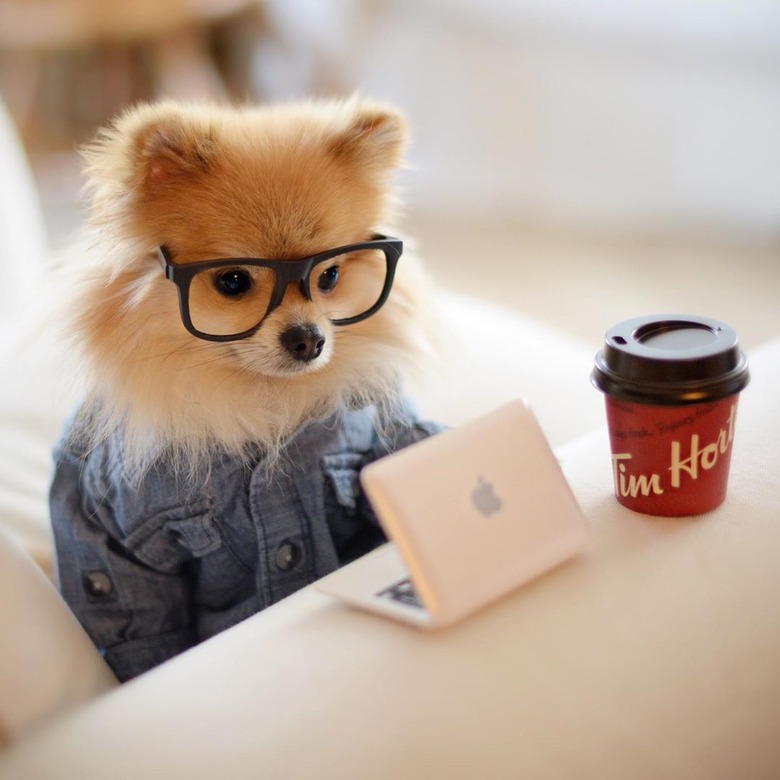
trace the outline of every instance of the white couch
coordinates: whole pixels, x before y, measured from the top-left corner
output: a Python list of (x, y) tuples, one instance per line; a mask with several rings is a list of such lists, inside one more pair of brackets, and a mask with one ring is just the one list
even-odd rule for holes
[[(504, 746), (483, 767), (483, 776), (510, 776), (509, 767), (533, 767), (535, 777), (770, 777), (780, 764), (776, 730), (780, 717), (780, 623), (774, 601), (780, 579), (780, 479), (778, 472), (780, 340), (774, 339), (753, 353), (753, 381), (742, 399), (729, 500), (718, 512), (690, 521), (651, 520), (621, 509), (613, 499), (601, 399), (587, 379), (597, 345), (582, 342), (488, 303), (443, 291), (440, 299), (450, 336), (441, 376), (418, 394), (424, 413), (455, 425), (517, 395), (530, 398), (594, 530), (588, 559), (554, 589), (531, 591), (523, 615), (540, 629), (517, 656), (518, 668), (556, 662), (560, 681), (510, 727), (536, 736), (517, 753)], [(0, 158), (4, 171), (0, 221), (5, 285), (0, 320), (0, 579), (5, 607), (0, 614), (0, 741), (10, 743), (0, 754), (0, 778), (68, 776), (70, 724), (77, 730), (95, 722), (95, 743), (79, 745), (83, 766), (94, 753), (124, 737), (121, 727), (132, 709), (140, 717), (145, 708), (176, 718), (177, 697), (164, 688), (164, 703), (154, 700), (155, 677), (137, 681), (125, 697), (103, 694), (115, 682), (51, 586), (16, 544), (20, 542), (46, 570), (52, 560), (46, 506), (50, 446), (73, 399), (45, 353), (46, 337), (23, 322), (38, 277), (45, 269), (45, 242), (29, 174), (6, 120), (0, 113)], [(153, 756), (160, 776), (211, 777), (220, 770), (219, 742), (193, 747), (186, 761), (176, 737), (138, 746), (135, 755)], [(280, 701), (329, 717), (340, 717), (325, 705), (339, 693), (339, 679), (330, 672), (320, 680), (321, 696), (298, 701), (294, 690), (278, 689)], [(412, 742), (388, 747), (379, 776), (414, 776)], [(309, 593), (285, 606), (287, 628), (323, 606)], [(483, 733), (506, 726), (490, 722), (488, 708), (463, 715), (462, 726)], [(279, 730), (277, 756), (285, 757), (301, 736), (281, 719), (273, 727)], [(579, 759), (574, 766), (556, 746), (556, 728)], [(220, 655), (220, 642), (193, 651), (191, 658)], [(199, 682), (219, 703), (219, 680)], [(169, 663), (182, 665), (181, 685), (188, 685), (187, 655)], [(327, 750), (312, 732), (310, 749)], [(629, 773), (640, 756), (645, 771)], [(455, 756), (463, 752), (456, 739), (450, 744)], [(250, 767), (228, 776), (253, 776)], [(279, 642), (291, 641), (289, 631), (280, 631)], [(459, 776), (470, 776), (467, 756)]]

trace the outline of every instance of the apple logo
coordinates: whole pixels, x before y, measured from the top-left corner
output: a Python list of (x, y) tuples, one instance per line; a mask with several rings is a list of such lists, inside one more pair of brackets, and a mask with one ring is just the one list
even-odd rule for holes
[(480, 475), (476, 488), (471, 493), (471, 498), (472, 502), (476, 508), (482, 515), (487, 517), (499, 511), (502, 506), (502, 502), (495, 492), (492, 483), (488, 482)]

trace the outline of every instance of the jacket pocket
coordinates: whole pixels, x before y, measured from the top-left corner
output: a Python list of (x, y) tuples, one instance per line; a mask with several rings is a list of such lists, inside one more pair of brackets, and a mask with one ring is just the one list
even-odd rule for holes
[(210, 503), (204, 500), (188, 507), (186, 517), (182, 517), (183, 510), (179, 508), (161, 513), (152, 518), (130, 534), (124, 541), (124, 545), (139, 561), (156, 570), (163, 572), (174, 572), (187, 560), (194, 558), (201, 558), (219, 549), (222, 545), (221, 534), (212, 514)]

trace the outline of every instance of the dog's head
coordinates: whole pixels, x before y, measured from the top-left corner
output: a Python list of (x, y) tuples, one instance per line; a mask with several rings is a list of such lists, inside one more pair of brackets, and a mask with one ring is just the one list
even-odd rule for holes
[[(389, 217), (393, 203), (390, 180), (402, 157), (406, 134), (404, 118), (391, 108), (352, 100), (344, 102), (301, 103), (259, 108), (184, 106), (172, 102), (142, 106), (127, 113), (85, 150), (97, 241), (84, 272), (73, 318), (74, 332), (91, 361), (94, 388), (103, 405), (143, 436), (205, 446), (216, 441), (228, 447), (281, 436), (306, 419), (349, 403), (381, 400), (396, 390), (403, 367), (419, 362), (419, 347), (424, 344), (422, 275), (408, 252), (401, 260), (386, 303), (365, 319), (359, 317), (379, 300), (395, 249), (374, 237), (378, 227)], [(346, 254), (331, 251), (350, 246)]]

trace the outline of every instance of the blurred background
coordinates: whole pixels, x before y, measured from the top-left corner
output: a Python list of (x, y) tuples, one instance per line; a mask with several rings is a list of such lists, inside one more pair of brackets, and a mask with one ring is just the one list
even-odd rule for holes
[(66, 241), (81, 220), (79, 163), (74, 149), (128, 103), (162, 96), (267, 101), (313, 96), (344, 96), (354, 92), (394, 103), (407, 112), (413, 132), (409, 169), (402, 177), (406, 207), (400, 232), (415, 238), (435, 277), (445, 286), (480, 295), (598, 345), (605, 329), (622, 318), (648, 313), (682, 311), (717, 317), (732, 324), (749, 347), (780, 331), (780, 3), (759, 0), (309, 0), (0, 0), (0, 95), (21, 134), (38, 181), (52, 247)]

